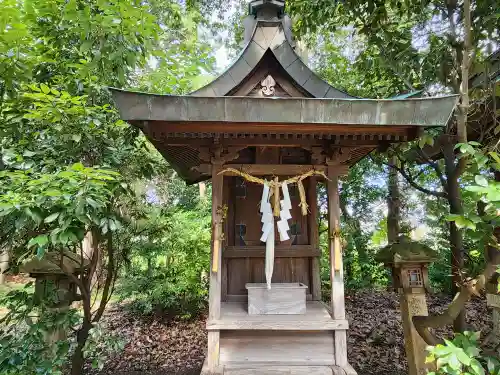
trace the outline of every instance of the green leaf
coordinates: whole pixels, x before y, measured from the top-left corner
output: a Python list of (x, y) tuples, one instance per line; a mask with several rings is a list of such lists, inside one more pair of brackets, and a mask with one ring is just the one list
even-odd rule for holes
[(472, 359), (470, 366), (473, 371), (474, 374), (477, 375), (485, 375), (485, 371), (480, 362), (475, 359)]
[[(87, 41), (89, 40), (85, 41), (81, 44), (80, 49), (81, 52), (85, 52), (89, 51), (92, 47), (92, 41)], [(85, 59), (84, 61), (86, 62)]]
[(54, 213), (46, 217), (44, 220), (45, 223), (50, 223), (54, 221), (59, 217), (60, 213), (58, 212), (56, 213)]
[(50, 89), (46, 84), (42, 83), (41, 82), (40, 87), (41, 89), (44, 94), (48, 94), (50, 93)]
[(43, 247), (38, 247), (36, 256), (40, 259), (42, 259), (44, 257), (45, 253), (45, 248)]
[(487, 187), (488, 186), (488, 182), (484, 176), (480, 175), (476, 175), (475, 178), (475, 182), (479, 185), (485, 187)]
[(77, 143), (79, 143), (81, 139), (81, 135), (79, 134), (73, 134), (72, 136), (72, 140), (76, 142)]
[(461, 365), (456, 352), (451, 354), (450, 354), (448, 358), (448, 364), (451, 368), (455, 370), (459, 370), (461, 367)]
[(49, 240), (47, 235), (39, 235), (39, 236), (32, 238), (28, 243), (28, 247), (33, 247), (31, 246), (37, 245), (41, 247), (45, 246), (48, 242)]
[(471, 358), (461, 349), (460, 349), (456, 351), (456, 353), (457, 359), (463, 364), (467, 366), (469, 366), (471, 362)]

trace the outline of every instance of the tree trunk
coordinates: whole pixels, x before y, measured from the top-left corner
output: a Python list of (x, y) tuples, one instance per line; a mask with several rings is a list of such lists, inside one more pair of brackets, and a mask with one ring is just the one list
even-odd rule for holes
[(98, 288), (98, 287), (102, 280), (103, 275), (102, 272), (102, 257), (99, 251), (99, 246), (97, 234), (90, 229), (85, 235), (82, 243), (82, 247), (83, 257), (91, 262), (93, 266), (90, 271), (91, 275), (90, 274), (91, 279), (90, 286), (91, 290)]
[(8, 250), (9, 249), (4, 249), (0, 254), (0, 285), (1, 285), (5, 284), (6, 280), (6, 272), (9, 266), (10, 258), (10, 254)]
[(153, 275), (153, 261), (151, 257), (148, 257), (147, 260), (147, 274), (150, 279)]
[[(388, 174), (388, 191), (387, 204), (388, 208), (387, 223), (387, 231), (388, 243), (390, 244), (394, 242), (398, 239), (400, 232), (400, 222), (401, 218), (400, 201), (400, 195), (398, 179), (398, 171), (394, 168), (390, 167)], [(392, 157), (389, 165), (395, 165), (396, 157)]]
[(79, 375), (83, 374), (84, 365), (85, 359), (83, 354), (83, 350), (89, 336), (89, 332), (92, 327), (90, 320), (85, 317), (82, 326), (77, 334), (77, 346), (73, 354), (71, 362), (71, 375)]
[[(463, 211), (459, 181), (459, 177), (456, 173), (454, 142), (450, 141), (443, 147), (443, 151), (445, 164), (445, 172), (447, 179), (447, 197), (451, 214), (462, 215)], [(462, 280), (461, 273), (464, 267), (464, 259), (462, 231), (456, 225), (452, 220), (449, 225), (449, 239), (451, 251), (452, 295), (455, 296), (461, 289)], [(465, 313), (463, 310), (458, 316), (454, 322), (454, 332), (462, 332), (466, 330), (465, 319)]]
[(199, 195), (200, 199), (206, 199), (206, 184), (205, 182), (201, 182), (197, 185), (199, 185)]

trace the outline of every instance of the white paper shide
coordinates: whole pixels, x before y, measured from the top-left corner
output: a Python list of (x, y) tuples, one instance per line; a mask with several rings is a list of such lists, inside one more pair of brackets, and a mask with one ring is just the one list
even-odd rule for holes
[[(271, 282), (273, 273), (274, 265), (275, 237), (275, 229), (273, 212), (270, 201), (270, 192), (271, 190), (269, 184), (265, 183), (263, 189), (260, 207), (262, 227), (262, 235), (260, 239), (261, 241), (266, 243), (265, 273), (268, 290), (271, 289)], [(290, 211), (292, 207), (287, 184), (284, 181), (281, 186), (283, 198), (280, 202), (280, 219), (277, 223), (277, 229), (280, 237), (280, 241), (286, 241), (290, 239), (288, 233), (289, 227), (288, 220), (292, 218)]]

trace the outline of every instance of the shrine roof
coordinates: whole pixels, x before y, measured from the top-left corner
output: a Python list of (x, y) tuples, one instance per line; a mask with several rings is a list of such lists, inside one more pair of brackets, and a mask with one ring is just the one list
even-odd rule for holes
[[(415, 98), (421, 92), (414, 92), (389, 99), (362, 99), (353, 97), (324, 81), (309, 69), (300, 56), (302, 51), (292, 37), (290, 18), (284, 12), (284, 0), (253, 0), (249, 5), (249, 16), (244, 20), (245, 32), (243, 51), (224, 73), (212, 82), (189, 95), (163, 95), (111, 89), (116, 104), (122, 119), (140, 128), (178, 173), (189, 183), (210, 179), (210, 174), (197, 167), (207, 161), (204, 149), (217, 144), (230, 153), (229, 148), (250, 149), (257, 147), (276, 146), (300, 148), (309, 152), (309, 160), (313, 159), (313, 150), (321, 149), (322, 159), (334, 147), (352, 147), (342, 165), (353, 165), (377, 147), (386, 147), (393, 142), (403, 142), (416, 139), (421, 128), (445, 126), (452, 115), (457, 99), (456, 95), (428, 98)], [(251, 159), (240, 156), (234, 163)]]
[(363, 99), (341, 98), (326, 99), (310, 98), (268, 98), (246, 97), (204, 97), (149, 94), (115, 89), (111, 89), (122, 119), (126, 121), (137, 122), (187, 123), (189, 122), (206, 123), (209, 132), (209, 123), (230, 124), (263, 124), (267, 123), (344, 125), (348, 127), (360, 126), (388, 126), (393, 125), (427, 127), (440, 127), (446, 125), (458, 100), (456, 95), (427, 98), (407, 99)]
[(195, 91), (190, 95), (199, 96), (224, 96), (233, 95), (238, 88), (256, 69), (267, 53), (271, 53), (276, 59), (288, 76), (289, 80), (308, 97), (321, 98), (351, 98), (354, 97), (332, 86), (319, 77), (306, 65), (297, 52), (298, 48), (292, 36), (290, 19), (286, 15), (281, 18), (257, 18), (250, 14), (245, 21), (246, 38), (244, 48), (234, 62), (215, 80), (203, 87)]

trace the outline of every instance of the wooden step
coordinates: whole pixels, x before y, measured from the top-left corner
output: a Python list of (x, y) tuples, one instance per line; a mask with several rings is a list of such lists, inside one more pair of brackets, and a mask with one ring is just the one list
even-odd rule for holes
[(331, 367), (325, 366), (255, 366), (251, 366), (247, 364), (248, 368), (232, 368), (225, 366), (223, 374), (226, 375), (336, 375)]
[(281, 330), (306, 331), (325, 331), (348, 330), (348, 320), (336, 320), (332, 319), (326, 307), (323, 303), (316, 301), (309, 301), (307, 304), (306, 313), (298, 315), (248, 315), (246, 308), (246, 303), (236, 302), (226, 302), (221, 304), (221, 315), (220, 319), (214, 320), (208, 320), (206, 326), (207, 330), (268, 330), (277, 331)]

